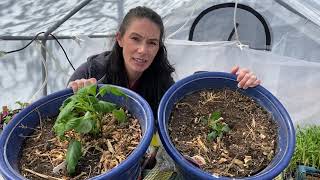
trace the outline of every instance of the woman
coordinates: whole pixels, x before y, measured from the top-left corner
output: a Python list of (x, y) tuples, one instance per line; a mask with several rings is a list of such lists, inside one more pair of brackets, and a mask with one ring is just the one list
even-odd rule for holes
[[(164, 45), (164, 26), (161, 18), (157, 13), (150, 9), (145, 7), (137, 7), (130, 10), (126, 15), (116, 35), (116, 41), (111, 52), (106, 52), (90, 57), (87, 62), (81, 65), (71, 77), (69, 81), (69, 86), (75, 91), (84, 86), (98, 82), (101, 83), (118, 85), (132, 89), (145, 98), (152, 108), (154, 115), (156, 115), (159, 102), (166, 91), (174, 82), (171, 75), (175, 70), (168, 62), (166, 49)], [(257, 86), (260, 82), (253, 73), (246, 69), (242, 69), (237, 66), (231, 69), (231, 73), (236, 74), (239, 88), (245, 88)]]

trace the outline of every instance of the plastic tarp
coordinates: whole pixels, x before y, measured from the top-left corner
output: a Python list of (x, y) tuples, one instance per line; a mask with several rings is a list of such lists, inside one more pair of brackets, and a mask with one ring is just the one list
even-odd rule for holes
[[(93, 0), (59, 27), (54, 33), (56, 35), (64, 35), (68, 36), (79, 35), (98, 35), (114, 34), (125, 13), (130, 9), (138, 5), (150, 7), (161, 14), (161, 16), (166, 16), (167, 14), (171, 14), (187, 2), (191, 0), (144, 0), (140, 1), (136, 0)], [(85, 0), (70, 0), (66, 1), (62, 0), (50, 1), (52, 0), (32, 1), (22, 1), (2, 0), (0, 3), (0, 36), (6, 35), (15, 36), (33, 36), (38, 33), (46, 30), (57, 22)]]

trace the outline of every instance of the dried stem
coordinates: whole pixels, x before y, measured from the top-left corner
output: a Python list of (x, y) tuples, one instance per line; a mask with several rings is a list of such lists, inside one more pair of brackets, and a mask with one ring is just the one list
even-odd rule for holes
[(23, 170), (33, 174), (42, 178), (52, 180), (64, 180), (59, 178), (58, 178), (43, 174), (36, 172), (32, 170), (28, 169), (24, 168), (26, 169), (23, 169)]

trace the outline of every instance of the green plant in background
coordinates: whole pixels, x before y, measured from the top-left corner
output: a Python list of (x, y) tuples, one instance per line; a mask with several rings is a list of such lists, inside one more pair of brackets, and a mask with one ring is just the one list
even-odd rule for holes
[(289, 165), (285, 171), (285, 172), (290, 173), (295, 171), (297, 167), (297, 165), (302, 165), (309, 166), (313, 167), (317, 169), (320, 169), (320, 126), (310, 126), (302, 128), (298, 126), (297, 128), (296, 139), (296, 146), (294, 154), (291, 160)]
[(65, 139), (69, 141), (69, 144), (66, 156), (67, 168), (68, 173), (71, 174), (75, 173), (75, 169), (78, 162), (82, 155), (82, 147), (81, 142), (77, 139), (72, 138), (65, 136), (65, 133), (71, 131), (80, 136), (75, 136), (81, 138), (80, 134), (87, 134), (98, 135), (101, 131), (101, 120), (104, 114), (108, 113), (112, 113), (119, 123), (125, 123), (127, 119), (126, 114), (122, 108), (117, 108), (115, 104), (109, 102), (103, 101), (98, 99), (99, 96), (103, 96), (107, 93), (113, 94), (117, 96), (122, 96), (127, 97), (124, 93), (117, 88), (106, 85), (100, 88), (97, 94), (97, 85), (90, 85), (82, 88), (73, 95), (65, 100), (60, 108), (60, 112), (56, 120), (53, 128), (55, 132), (60, 139)]
[(15, 115), (16, 114), (18, 113), (27, 106), (28, 106), (28, 103), (24, 103), (19, 101), (18, 100), (15, 104), (19, 105), (19, 108), (15, 109), (11, 109), (7, 107), (9, 106), (4, 106), (2, 107), (2, 111), (0, 113), (0, 133), (3, 129), (4, 125), (9, 123), (9, 122)]
[(221, 122), (223, 121), (223, 119), (220, 112), (215, 112), (211, 113), (206, 121), (209, 127), (210, 127), (210, 131), (207, 137), (209, 141), (213, 141), (215, 139), (219, 137), (220, 138), (222, 137), (224, 133), (228, 133), (230, 130), (229, 126), (225, 122)]

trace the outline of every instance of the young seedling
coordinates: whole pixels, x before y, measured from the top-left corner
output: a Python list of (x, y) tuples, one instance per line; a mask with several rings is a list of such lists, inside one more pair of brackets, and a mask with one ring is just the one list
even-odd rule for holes
[[(65, 100), (60, 108), (60, 112), (56, 120), (53, 128), (57, 136), (61, 139), (69, 141), (69, 144), (66, 156), (67, 168), (68, 173), (71, 175), (75, 173), (75, 169), (78, 162), (82, 155), (82, 146), (79, 137), (81, 138), (81, 135), (87, 134), (98, 135), (101, 131), (101, 120), (104, 114), (108, 113), (112, 113), (119, 123), (125, 123), (127, 119), (126, 114), (123, 109), (117, 109), (116, 105), (112, 103), (104, 101), (98, 99), (99, 96), (103, 96), (107, 93), (113, 94), (117, 96), (122, 96), (127, 97), (124, 93), (117, 88), (106, 85), (100, 88), (97, 94), (97, 85), (90, 85), (82, 88), (73, 95)], [(66, 136), (66, 132), (71, 132), (79, 135), (75, 135), (78, 139)]]
[(207, 118), (207, 123), (210, 128), (210, 131), (207, 137), (209, 141), (212, 141), (219, 137), (220, 138), (222, 137), (224, 133), (228, 133), (230, 130), (229, 126), (225, 122), (221, 122), (223, 121), (223, 119), (220, 112), (214, 112), (210, 114), (208, 120)]

